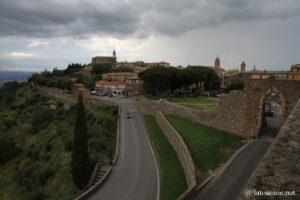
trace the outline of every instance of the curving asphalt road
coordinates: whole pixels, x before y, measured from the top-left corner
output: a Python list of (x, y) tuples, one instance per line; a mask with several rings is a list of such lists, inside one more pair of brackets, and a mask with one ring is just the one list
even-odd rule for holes
[[(110, 98), (110, 100), (118, 102), (121, 108), (120, 123), (119, 154), (117, 162), (108, 178), (105, 182), (89, 199), (92, 200), (157, 200), (158, 198), (159, 186), (158, 171), (154, 155), (151, 149), (150, 143), (148, 141), (142, 121), (136, 110), (134, 100), (129, 98), (123, 99)], [(134, 115), (132, 119), (125, 119), (124, 115), (126, 112), (130, 112)]]
[(205, 191), (203, 191), (194, 199), (201, 200), (222, 200), (226, 199), (231, 200), (237, 199), (247, 182), (266, 152), (276, 136), (279, 130), (280, 118), (280, 111), (277, 105), (274, 109), (274, 117), (267, 117), (267, 126), (264, 128), (262, 137), (252, 143), (237, 156), (237, 157), (224, 172), (212, 185), (208, 185)]

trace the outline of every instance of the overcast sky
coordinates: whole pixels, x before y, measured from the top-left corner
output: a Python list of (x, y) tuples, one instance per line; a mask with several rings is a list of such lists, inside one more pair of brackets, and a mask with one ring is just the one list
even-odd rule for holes
[(183, 65), (213, 65), (215, 59), (218, 55), (221, 60), (221, 66), (226, 69), (238, 68), (241, 62), (245, 61), (248, 69), (252, 69), (255, 64), (257, 69), (278, 70), (288, 70), (292, 64), (300, 63), (300, 0), (294, 0), (108, 0), (0, 0), (0, 70), (40, 71), (46, 68), (52, 70), (53, 67), (64, 68), (70, 63), (74, 62), (89, 64), (93, 56), (111, 55), (113, 50), (116, 49), (118, 61), (133, 61), (142, 60), (148, 62), (165, 61), (174, 66)]

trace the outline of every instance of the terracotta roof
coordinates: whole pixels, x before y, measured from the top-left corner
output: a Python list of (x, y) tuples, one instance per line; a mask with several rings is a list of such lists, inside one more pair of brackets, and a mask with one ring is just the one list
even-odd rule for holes
[(133, 77), (128, 77), (125, 79), (130, 80), (136, 80), (140, 78), (136, 76), (131, 76)]
[(108, 85), (118, 86), (121, 85), (125, 85), (125, 83), (123, 82), (118, 81), (114, 81), (112, 82), (108, 82)]
[(130, 75), (133, 73), (129, 72), (108, 72), (110, 73), (106, 73), (102, 75), (115, 76), (123, 76)]
[(109, 81), (104, 80), (100, 80), (95, 83), (97, 84), (105, 84)]
[(264, 71), (254, 70), (256, 71), (252, 71), (249, 73), (254, 74), (284, 74), (287, 72), (285, 71)]

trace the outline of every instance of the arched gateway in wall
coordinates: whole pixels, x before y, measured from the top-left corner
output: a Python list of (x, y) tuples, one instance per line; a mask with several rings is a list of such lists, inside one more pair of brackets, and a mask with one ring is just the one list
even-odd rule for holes
[[(285, 110), (285, 98), (282, 92), (277, 88), (273, 86), (271, 88), (267, 89), (267, 91), (261, 96), (260, 101), (260, 108), (261, 112), (259, 114), (258, 112), (259, 121), (260, 123), (258, 124), (259, 134), (260, 135), (262, 134), (265, 118), (268, 118), (264, 115), (266, 115), (266, 111), (265, 106), (266, 103), (275, 102), (280, 105), (279, 118), (279, 127), (281, 127), (283, 125), (286, 118), (285, 115), (286, 111)], [(273, 111), (270, 110), (270, 113), (272, 113), (271, 117), (274, 117)]]
[(217, 125), (216, 126), (247, 138), (255, 138), (260, 136), (260, 131), (262, 126), (264, 103), (267, 101), (277, 102), (280, 106), (280, 125), (282, 126), (298, 100), (300, 97), (300, 81), (276, 80), (246, 80), (245, 91), (234, 91), (220, 99), (220, 106), (219, 113), (216, 118), (211, 122)]

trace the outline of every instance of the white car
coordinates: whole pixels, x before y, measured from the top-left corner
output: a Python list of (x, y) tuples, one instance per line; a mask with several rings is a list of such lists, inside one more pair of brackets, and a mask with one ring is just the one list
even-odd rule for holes
[(89, 94), (94, 95), (98, 95), (97, 92), (98, 91), (91, 91), (91, 93)]

